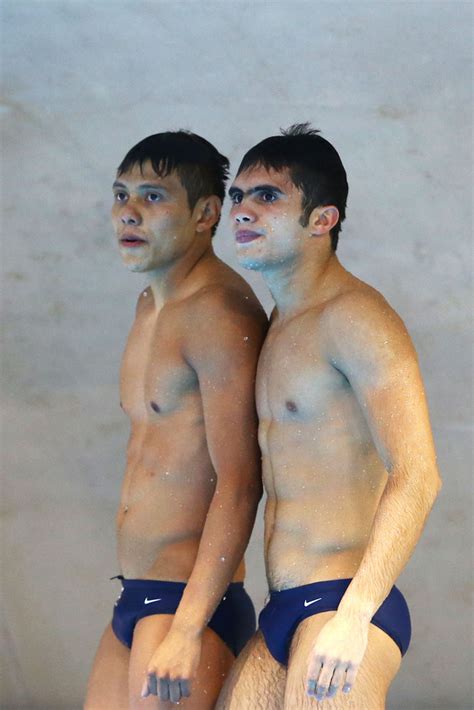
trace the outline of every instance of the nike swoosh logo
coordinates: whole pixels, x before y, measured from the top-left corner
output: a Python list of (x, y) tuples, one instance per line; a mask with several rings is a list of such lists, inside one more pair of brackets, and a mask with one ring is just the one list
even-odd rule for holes
[(144, 601), (144, 603), (145, 605), (151, 603), (161, 601), (161, 598), (153, 599), (149, 599), (146, 597)]
[(320, 601), (323, 598), (319, 598), (309, 601), (304, 600), (304, 606), (307, 607), (316, 602)]

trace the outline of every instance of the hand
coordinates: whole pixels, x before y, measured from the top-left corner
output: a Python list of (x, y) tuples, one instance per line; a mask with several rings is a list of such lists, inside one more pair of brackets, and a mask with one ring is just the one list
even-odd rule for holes
[(344, 693), (350, 692), (354, 682), (367, 647), (369, 622), (360, 620), (360, 618), (343, 616), (336, 613), (323, 627), (318, 635), (309, 657), (308, 670), (306, 679), (307, 693), (320, 701), (326, 698), (333, 698), (341, 686)]
[(172, 627), (149, 661), (146, 673), (147, 677), (142, 688), (141, 697), (145, 698), (149, 695), (157, 695), (160, 700), (176, 703), (182, 698), (189, 697), (191, 690), (191, 682), (197, 671), (200, 661), (202, 640), (200, 636), (191, 636), (181, 631), (173, 630)]

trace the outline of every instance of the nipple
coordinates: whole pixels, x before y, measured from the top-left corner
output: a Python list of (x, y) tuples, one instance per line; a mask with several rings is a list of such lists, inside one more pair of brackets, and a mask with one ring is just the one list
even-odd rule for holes
[(286, 407), (288, 411), (292, 412), (296, 412), (297, 410), (297, 406), (294, 401), (290, 400), (287, 400), (286, 403)]
[(159, 405), (158, 405), (153, 401), (151, 401), (150, 405), (153, 410), (157, 413), (160, 413), (160, 409)]

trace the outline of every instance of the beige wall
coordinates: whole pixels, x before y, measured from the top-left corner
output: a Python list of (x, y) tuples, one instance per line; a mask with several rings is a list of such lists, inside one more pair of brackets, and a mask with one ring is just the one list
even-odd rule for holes
[[(185, 126), (209, 138), (231, 158), (234, 170), (245, 148), (295, 121), (311, 120), (341, 151), (351, 183), (348, 213), (340, 244), (340, 258), (347, 267), (380, 289), (406, 321), (418, 349), (429, 398), (444, 488), (417, 551), (399, 582), (411, 607), (414, 630), (412, 646), (391, 691), (389, 708), (469, 708), (468, 560), (470, 547), (471, 404), (469, 397), (472, 368), (467, 304), (470, 296), (470, 81), (469, 4), (460, 2), (176, 2), (83, 0), (3, 0), (3, 53), (6, 94), (0, 109), (4, 120), (3, 249), (2, 443), (4, 643), (6, 662), (2, 707), (79, 708), (91, 659), (101, 632), (109, 618), (118, 587), (107, 579), (117, 572), (112, 522), (123, 470), (127, 425), (118, 405), (117, 374), (121, 353), (142, 279), (123, 270), (112, 243), (108, 214), (114, 169), (132, 143), (153, 132)], [(266, 594), (261, 552), (262, 527), (260, 518), (250, 546), (248, 586), (258, 607)], [(219, 254), (236, 266), (225, 218), (215, 239)], [(271, 302), (258, 276), (249, 279), (268, 308)]]

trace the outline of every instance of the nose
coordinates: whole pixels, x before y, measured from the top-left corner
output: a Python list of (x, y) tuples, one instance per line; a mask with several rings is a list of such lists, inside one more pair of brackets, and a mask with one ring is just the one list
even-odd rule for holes
[(245, 223), (252, 222), (252, 218), (247, 214), (237, 214), (235, 217), (235, 221), (240, 224)]
[(138, 215), (127, 214), (121, 216), (121, 220), (124, 225), (133, 225), (135, 226), (139, 224), (141, 220), (138, 216)]
[(142, 220), (139, 212), (130, 205), (126, 205), (122, 212), (120, 217), (121, 221), (124, 225), (135, 226), (139, 225)]
[(247, 204), (240, 203), (234, 206), (232, 210), (232, 218), (236, 224), (248, 224), (253, 223), (257, 221), (257, 216), (251, 207)]

